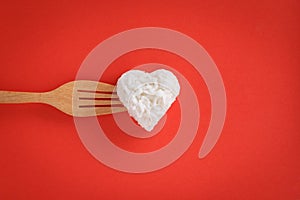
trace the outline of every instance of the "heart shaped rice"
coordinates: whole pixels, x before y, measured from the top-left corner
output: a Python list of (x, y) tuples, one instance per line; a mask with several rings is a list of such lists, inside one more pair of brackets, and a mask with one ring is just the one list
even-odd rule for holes
[(120, 100), (127, 109), (129, 113), (138, 123), (142, 127), (147, 131), (151, 131), (154, 127), (165, 114), (172, 104), (176, 99), (179, 94), (180, 90), (180, 86), (178, 81), (176, 77), (173, 73), (169, 71), (164, 69), (160, 69), (150, 73), (138, 70), (130, 70), (125, 73), (118, 79), (117, 84), (117, 94)]

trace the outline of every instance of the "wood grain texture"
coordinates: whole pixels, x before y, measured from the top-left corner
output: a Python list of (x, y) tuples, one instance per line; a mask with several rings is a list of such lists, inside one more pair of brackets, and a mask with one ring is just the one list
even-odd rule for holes
[[(79, 117), (83, 117), (101, 115), (114, 113), (118, 112), (122, 112), (126, 111), (126, 109), (117, 98), (119, 97), (113, 92), (115, 87), (116, 86), (105, 83), (93, 81), (84, 80), (75, 81), (69, 82), (51, 91), (39, 93), (29, 92), (1, 91), (0, 92), (0, 103), (3, 104), (28, 103), (43, 103), (51, 105), (56, 108), (69, 115)], [(111, 105), (117, 106), (112, 108)]]

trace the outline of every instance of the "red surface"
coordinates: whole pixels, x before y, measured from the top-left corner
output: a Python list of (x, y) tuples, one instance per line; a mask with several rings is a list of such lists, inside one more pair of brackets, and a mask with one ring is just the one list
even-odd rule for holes
[[(117, 66), (130, 66), (150, 62), (160, 62), (177, 68), (188, 77), (197, 91), (201, 106), (201, 125), (196, 138), (192, 145), (182, 157), (170, 166), (155, 172), (144, 174), (128, 174), (108, 168), (92, 157), (83, 146), (76, 132), (72, 118), (46, 105), (0, 105), (0, 199), (300, 199), (300, 134), (299, 119), (300, 83), (299, 79), (300, 29), (300, 1), (239, 1), (211, 1), (207, 2), (193, 1), (171, 1), (165, 4), (158, 1), (128, 1), (121, 3), (117, 1), (108, 3), (77, 1), (40, 1), (8, 2), (1, 2), (0, 11), (1, 76), (0, 81), (0, 90), (35, 91), (44, 91), (52, 89), (61, 84), (74, 79), (81, 62), (94, 47), (105, 39), (119, 32), (136, 27), (153, 26), (164, 27), (180, 31), (192, 37), (205, 47), (218, 66), (224, 80), (228, 101), (228, 111), (225, 126), (219, 141), (213, 150), (205, 159), (199, 160), (197, 155), (208, 125), (210, 112), (208, 95), (204, 84), (194, 72), (190, 65), (176, 56), (152, 50), (135, 52), (121, 57), (112, 64), (101, 80), (113, 83), (122, 72)], [(150, 151), (165, 145), (174, 136), (160, 134), (144, 141), (136, 139), (127, 144), (124, 136), (119, 134), (108, 136), (118, 145), (133, 151)], [(111, 117), (99, 117), (100, 123), (110, 123)], [(176, 104), (170, 114), (176, 116)]]

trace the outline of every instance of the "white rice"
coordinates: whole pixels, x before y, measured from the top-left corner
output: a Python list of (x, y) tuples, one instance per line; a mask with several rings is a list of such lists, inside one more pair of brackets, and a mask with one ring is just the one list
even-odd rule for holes
[(130, 116), (132, 116), (146, 131), (151, 131), (158, 122), (165, 114), (171, 105), (176, 99), (179, 94), (180, 90), (180, 86), (178, 81), (175, 75), (171, 72), (167, 70), (161, 69), (155, 71), (151, 73), (147, 73), (143, 71), (137, 70), (131, 70), (125, 73), (118, 79), (117, 86), (117, 94), (120, 100), (128, 110)]

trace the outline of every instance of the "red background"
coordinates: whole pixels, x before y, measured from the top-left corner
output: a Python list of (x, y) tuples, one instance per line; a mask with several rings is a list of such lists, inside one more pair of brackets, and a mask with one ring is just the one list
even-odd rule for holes
[[(300, 83), (299, 79), (300, 27), (300, 1), (232, 1), (171, 1), (163, 3), (159, 1), (116, 1), (105, 3), (98, 1), (18, 1), (1, 1), (0, 12), (1, 75), (0, 82), (0, 90), (33, 91), (47, 91), (74, 79), (80, 65), (89, 52), (100, 42), (117, 33), (133, 28), (148, 26), (155, 26), (173, 29), (189, 35), (199, 42), (210, 54), (218, 66), (224, 80), (228, 101), (228, 111), (225, 126), (219, 141), (213, 150), (205, 159), (199, 160), (197, 155), (208, 125), (210, 112), (209, 99), (205, 85), (187, 62), (174, 55), (153, 50), (138, 51), (122, 56), (111, 65), (103, 77), (103, 81), (114, 83), (119, 75), (126, 69), (117, 66), (132, 66), (149, 62), (160, 62), (177, 68), (189, 78), (198, 94), (201, 105), (201, 123), (196, 139), (186, 153), (173, 164), (161, 170), (145, 174), (128, 174), (110, 169), (92, 157), (83, 146), (76, 132), (72, 118), (47, 105), (28, 104), (24, 105), (0, 105), (0, 199), (300, 199), (300, 136), (299, 117)], [(117, 134), (108, 136), (118, 145), (133, 151), (150, 151), (165, 145), (174, 136), (160, 134), (151, 139), (126, 142), (124, 134)], [(108, 124), (111, 120), (110, 116), (99, 117), (100, 123)], [(170, 111), (170, 116), (176, 116), (179, 107), (176, 103)]]

